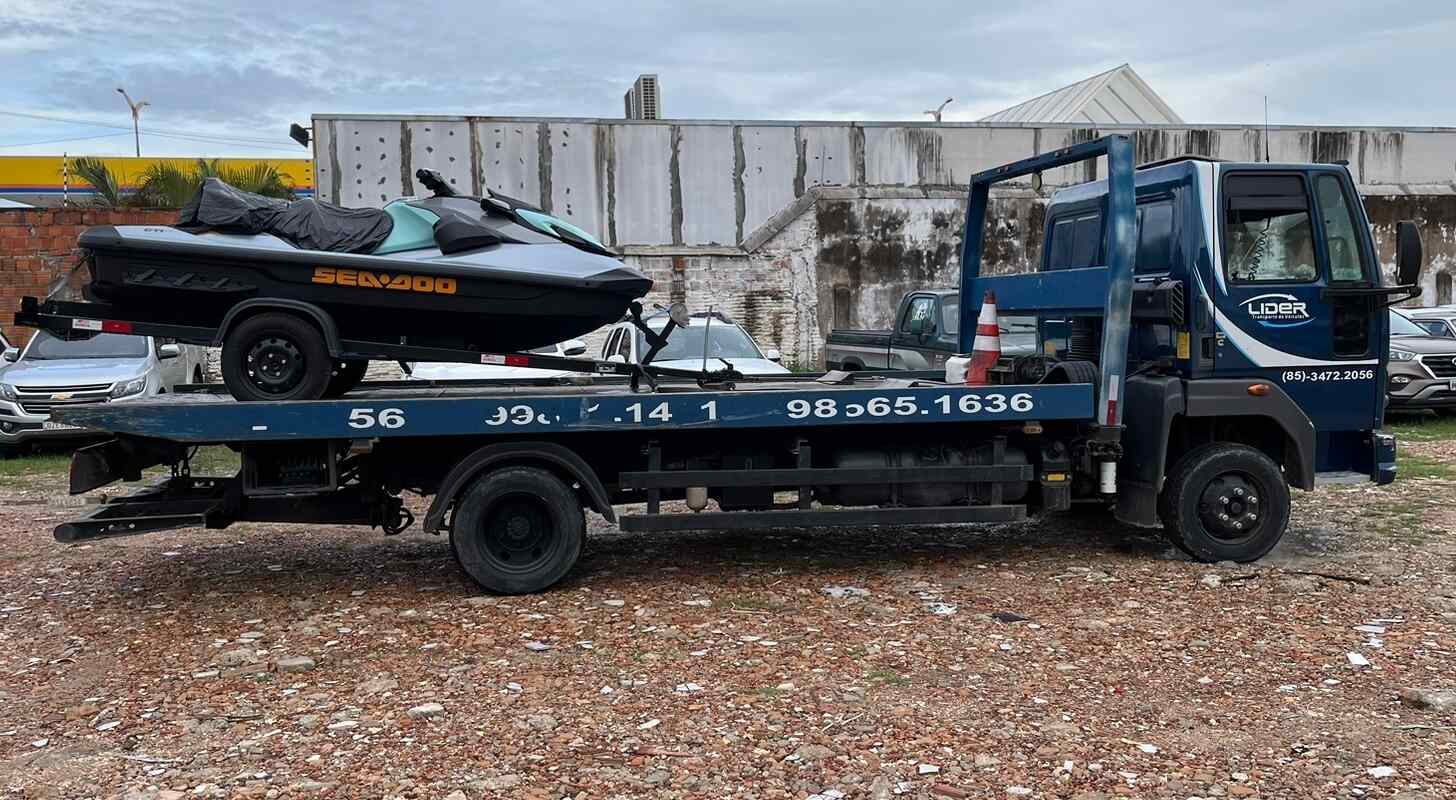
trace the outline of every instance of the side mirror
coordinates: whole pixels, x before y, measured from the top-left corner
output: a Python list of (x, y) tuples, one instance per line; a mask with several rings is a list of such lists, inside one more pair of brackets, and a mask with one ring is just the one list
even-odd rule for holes
[(584, 355), (587, 351), (587, 347), (585, 343), (577, 339), (573, 339), (564, 343), (562, 349), (563, 354), (568, 357), (572, 357)]
[(626, 359), (623, 355), (619, 354), (613, 354), (607, 357), (608, 362), (624, 364), (626, 363)]
[(910, 334), (918, 336), (923, 334), (925, 331), (926, 318), (915, 318), (910, 320), (908, 328)]
[(9, 347), (4, 349), (3, 354), (3, 360), (6, 362), (18, 362), (20, 355), (20, 349), (17, 347)]
[(1401, 220), (1397, 225), (1396, 253), (1397, 273), (1397, 281), (1399, 285), (1414, 285), (1418, 282), (1423, 258), (1423, 251), (1418, 226), (1411, 220)]
[(782, 359), (782, 354), (777, 348), (771, 348), (765, 352), (765, 357), (769, 360), (775, 362), (780, 362)]
[(177, 358), (181, 356), (181, 349), (179, 345), (175, 344), (163, 344), (158, 349), (158, 356), (159, 360), (168, 360)]

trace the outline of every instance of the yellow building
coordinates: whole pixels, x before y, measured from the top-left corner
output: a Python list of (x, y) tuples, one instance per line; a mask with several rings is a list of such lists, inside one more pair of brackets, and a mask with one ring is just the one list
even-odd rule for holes
[[(68, 167), (77, 157), (55, 156), (0, 156), (0, 197), (34, 205), (49, 206), (89, 203), (94, 192), (89, 185), (79, 181)], [(314, 193), (312, 160), (308, 159), (272, 159), (224, 158), (218, 160), (228, 167), (248, 167), (260, 163), (272, 164), (290, 180), (298, 197), (311, 197)], [(148, 166), (169, 161), (185, 168), (195, 164), (196, 158), (148, 158), (104, 156), (99, 158), (125, 188), (134, 186)]]

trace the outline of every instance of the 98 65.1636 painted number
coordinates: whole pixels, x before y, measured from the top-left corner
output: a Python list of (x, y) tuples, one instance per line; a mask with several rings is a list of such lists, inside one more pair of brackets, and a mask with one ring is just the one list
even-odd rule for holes
[(798, 420), (813, 417), (821, 419), (927, 415), (946, 416), (993, 414), (1008, 412), (1026, 413), (1033, 410), (1034, 404), (1031, 394), (1019, 393), (1008, 396), (1002, 392), (987, 394), (941, 395), (923, 407), (916, 396), (876, 397), (863, 403), (851, 402), (840, 403), (836, 398), (794, 399), (787, 402), (786, 409), (789, 418)]

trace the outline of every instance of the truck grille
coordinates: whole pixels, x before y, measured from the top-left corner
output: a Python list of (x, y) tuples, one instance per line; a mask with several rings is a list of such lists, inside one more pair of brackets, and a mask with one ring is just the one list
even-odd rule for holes
[(78, 405), (108, 402), (112, 384), (103, 384), (41, 387), (31, 386), (27, 387), (19, 386), (15, 387), (20, 406), (25, 413), (33, 415), (49, 415), (54, 408)]
[(1456, 378), (1456, 356), (1422, 356), (1421, 361), (1436, 378)]

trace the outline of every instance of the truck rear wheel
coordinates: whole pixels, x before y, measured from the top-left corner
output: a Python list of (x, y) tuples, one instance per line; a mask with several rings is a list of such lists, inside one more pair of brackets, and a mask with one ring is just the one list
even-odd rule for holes
[(320, 330), (299, 317), (283, 313), (262, 313), (241, 321), (230, 330), (224, 340), (221, 359), (224, 383), (235, 398), (246, 401), (314, 400), (322, 397), (330, 381), (333, 365)]
[(1159, 500), (1159, 514), (1170, 541), (1193, 558), (1206, 562), (1224, 561), (1249, 562), (1261, 558), (1279, 542), (1287, 527), (1290, 515), (1289, 489), (1279, 466), (1262, 452), (1244, 444), (1216, 443), (1199, 447), (1182, 456), (1170, 472)]
[(524, 594), (546, 589), (564, 577), (580, 557), (585, 533), (585, 519), (579, 498), (569, 485), (548, 471), (533, 467), (502, 467), (476, 478), (461, 496), (451, 522), (451, 546), (461, 566), (467, 574), (486, 590), (502, 594)]

